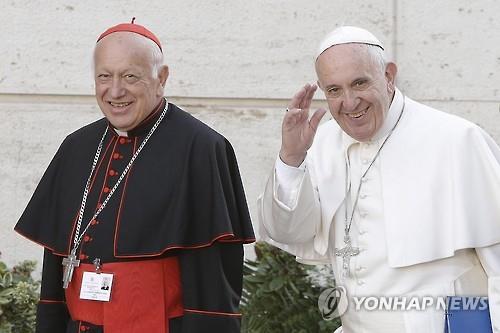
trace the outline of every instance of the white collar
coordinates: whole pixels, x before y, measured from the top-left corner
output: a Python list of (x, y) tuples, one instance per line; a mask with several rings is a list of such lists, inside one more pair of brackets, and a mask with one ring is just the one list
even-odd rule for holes
[(128, 137), (128, 132), (125, 131), (125, 132), (119, 130), (113, 127), (113, 129), (116, 133), (117, 134), (120, 136), (124, 137)]

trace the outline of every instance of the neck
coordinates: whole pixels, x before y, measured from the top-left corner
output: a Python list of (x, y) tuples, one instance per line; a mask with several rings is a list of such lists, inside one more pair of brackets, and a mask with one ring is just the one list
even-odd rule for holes
[(404, 97), (402, 93), (397, 89), (396, 89), (393, 95), (389, 108), (386, 113), (383, 124), (375, 134), (369, 141), (376, 141), (388, 135), (396, 123), (402, 110)]
[(131, 137), (139, 136), (143, 135), (148, 132), (164, 108), (167, 102), (165, 98), (162, 97), (158, 102), (155, 108), (152, 109), (148, 114), (138, 125), (131, 129), (127, 130), (118, 129), (113, 127), (114, 131), (120, 136)]

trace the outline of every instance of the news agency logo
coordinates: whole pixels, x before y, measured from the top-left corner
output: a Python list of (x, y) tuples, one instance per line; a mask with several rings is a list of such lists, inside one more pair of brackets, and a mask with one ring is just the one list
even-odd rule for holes
[(344, 314), (348, 306), (348, 302), (346, 290), (343, 286), (335, 286), (337, 287), (329, 288), (323, 290), (318, 299), (318, 308), (324, 320), (330, 321)]
[(424, 311), (428, 309), (434, 309), (440, 311), (454, 311), (463, 310), (470, 311), (483, 310), (488, 308), (488, 302), (486, 297), (469, 297), (453, 296), (449, 297), (443, 296), (386, 296), (379, 297), (373, 296), (359, 296), (352, 298), (354, 311)]
[(323, 290), (318, 299), (318, 308), (324, 320), (332, 320), (344, 314), (346, 311), (350, 302), (352, 302), (352, 311), (424, 311), (431, 309), (447, 313), (457, 311), (488, 311), (488, 298), (477, 296), (413, 296), (409, 295), (401, 296), (354, 296), (348, 300), (346, 289), (340, 285), (335, 287)]
[(463, 310), (468, 311), (483, 311), (489, 309), (488, 298), (486, 297), (471, 297), (451, 296), (453, 297), (448, 297), (446, 303), (447, 311), (459, 311)]

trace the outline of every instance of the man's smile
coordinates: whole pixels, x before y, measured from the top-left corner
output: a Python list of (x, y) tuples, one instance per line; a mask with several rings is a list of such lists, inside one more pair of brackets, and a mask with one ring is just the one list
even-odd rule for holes
[(133, 103), (131, 102), (120, 102), (122, 103), (113, 102), (109, 101), (108, 103), (113, 107), (119, 107), (117, 108), (125, 107)]
[(367, 114), (368, 110), (368, 108), (365, 109), (359, 112), (355, 113), (346, 113), (344, 114), (350, 118), (354, 119), (358, 119)]

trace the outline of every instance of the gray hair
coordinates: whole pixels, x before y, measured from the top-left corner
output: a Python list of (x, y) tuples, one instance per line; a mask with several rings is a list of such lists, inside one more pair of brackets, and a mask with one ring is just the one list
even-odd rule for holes
[(148, 39), (147, 41), (148, 41), (155, 45), (151, 45), (152, 59), (152, 68), (153, 72), (152, 74), (154, 78), (158, 78), (161, 69), (164, 64), (164, 56), (157, 44), (152, 41)]
[(370, 57), (372, 62), (381, 69), (382, 72), (385, 72), (386, 67), (389, 62), (384, 50), (380, 47), (375, 45), (367, 44), (359, 44), (365, 49), (367, 53)]
[[(380, 47), (375, 45), (362, 43), (353, 43), (359, 52), (364, 52), (372, 63), (374, 65), (384, 73), (387, 65), (390, 62), (384, 50)], [(317, 67), (319, 55), (315, 62), (315, 67), (317, 72)]]
[[(153, 41), (147, 38), (139, 38), (144, 44), (146, 46), (150, 49), (152, 57), (151, 56), (152, 62), (152, 75), (155, 79), (159, 77), (160, 71), (164, 63), (164, 56), (158, 45)], [(94, 45), (92, 53), (91, 60), (91, 67), (92, 79), (94, 79), (95, 73), (95, 54), (96, 48), (99, 42)]]

